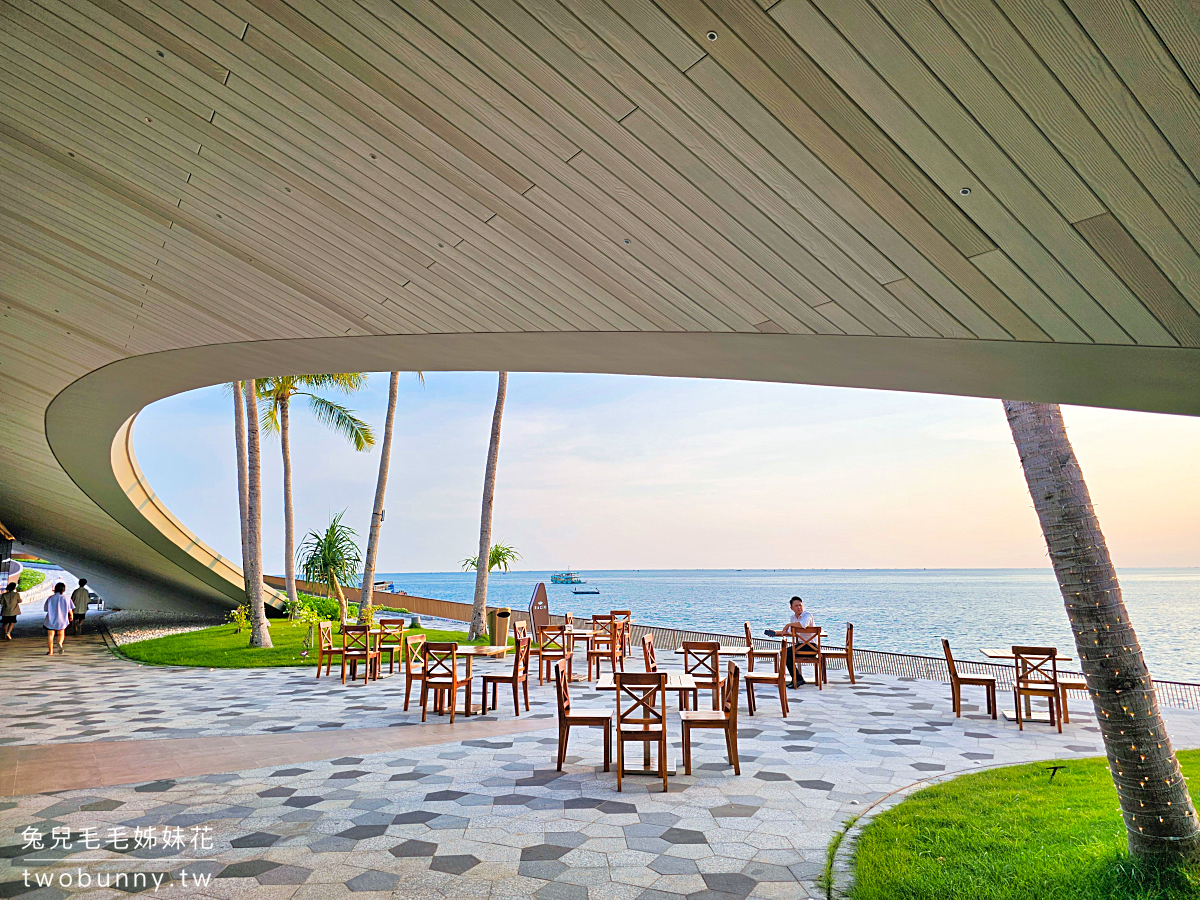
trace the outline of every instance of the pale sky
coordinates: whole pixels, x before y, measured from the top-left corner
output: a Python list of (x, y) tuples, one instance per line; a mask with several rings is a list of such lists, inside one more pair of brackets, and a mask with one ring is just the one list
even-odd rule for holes
[[(1037, 567), (1049, 564), (1000, 401), (839, 388), (664, 378), (513, 373), (510, 377), (501, 444), (493, 535), (521, 551), (520, 569)], [(378, 572), (453, 571), (477, 546), (483, 471), (496, 384), (495, 373), (431, 373), (423, 389), (413, 376), (403, 376)], [(1200, 565), (1199, 418), (1068, 407), (1064, 414), (1116, 563), (1125, 567)], [(240, 560), (231, 400), (217, 386), (169, 398), (146, 409), (137, 420), (134, 446), (146, 476), (170, 509), (206, 542), (233, 560)], [(378, 466), (378, 450), (358, 454), (341, 439), (319, 428), (301, 404), (292, 417), (297, 536), (322, 527), (339, 511), (364, 540)], [(264, 552), (267, 571), (283, 573), (281, 474), (278, 437), (264, 439)], [(382, 433), (388, 375), (372, 375), (368, 389), (345, 400)]]

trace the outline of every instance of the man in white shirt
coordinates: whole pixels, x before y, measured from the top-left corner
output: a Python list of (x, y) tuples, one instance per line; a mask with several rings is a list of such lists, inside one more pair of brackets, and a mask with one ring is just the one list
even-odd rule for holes
[[(811, 612), (805, 611), (803, 599), (798, 596), (793, 596), (790, 601), (792, 615), (789, 623), (778, 631), (770, 629), (765, 630), (768, 636), (774, 637), (780, 634), (790, 634), (795, 628), (816, 628), (815, 620)], [(791, 686), (795, 688), (806, 683), (800, 670), (796, 667), (791, 653), (789, 652), (786, 657), (787, 668), (792, 678)]]

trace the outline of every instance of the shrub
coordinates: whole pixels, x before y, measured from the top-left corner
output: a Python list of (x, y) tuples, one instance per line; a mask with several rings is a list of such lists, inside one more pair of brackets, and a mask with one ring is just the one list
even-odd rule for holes
[(250, 613), (250, 609), (249, 604), (243, 604), (227, 613), (227, 621), (231, 623), (235, 626), (235, 633), (239, 633), (248, 625)]
[(323, 620), (338, 620), (340, 613), (340, 609), (337, 599), (317, 596), (305, 593), (299, 593), (299, 598), (301, 606), (314, 610)]

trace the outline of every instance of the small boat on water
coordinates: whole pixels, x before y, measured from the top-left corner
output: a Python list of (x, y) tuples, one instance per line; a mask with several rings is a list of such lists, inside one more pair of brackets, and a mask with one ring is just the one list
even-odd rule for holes
[(600, 589), (586, 589), (582, 590), (575, 588), (571, 593), (578, 595), (600, 595)]
[(551, 582), (557, 584), (582, 584), (587, 582), (579, 578), (578, 573), (569, 571), (551, 574)]

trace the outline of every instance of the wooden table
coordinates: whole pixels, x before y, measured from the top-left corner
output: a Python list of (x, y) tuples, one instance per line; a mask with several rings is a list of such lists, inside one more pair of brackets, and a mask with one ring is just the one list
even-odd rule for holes
[[(1025, 712), (1021, 719), (1025, 721), (1043, 724), (1051, 724), (1049, 713), (1033, 713), (1031, 703), (1031, 697), (1025, 696)], [(1010, 649), (1006, 650), (1002, 648), (981, 648), (980, 652), (989, 659), (1004, 660), (1015, 660), (1015, 656)], [(1000, 711), (1007, 721), (1016, 721), (1015, 710), (1009, 710), (1007, 708)], [(1072, 661), (1073, 657), (1056, 655), (1055, 662), (1065, 662)]]
[[(695, 680), (693, 676), (677, 671), (667, 671), (666, 690), (695, 690)], [(644, 751), (643, 765), (641, 769), (624, 769), (622, 775), (647, 775), (655, 777), (659, 777), (658, 769), (651, 764), (649, 743), (643, 743)], [(599, 675), (595, 690), (606, 691), (616, 691), (616, 683), (614, 674)], [(676, 775), (677, 767), (668, 761), (667, 770), (668, 775)]]

